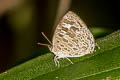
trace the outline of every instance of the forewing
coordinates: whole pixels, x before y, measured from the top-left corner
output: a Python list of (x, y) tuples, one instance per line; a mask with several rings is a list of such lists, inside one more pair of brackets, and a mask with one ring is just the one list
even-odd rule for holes
[(79, 57), (92, 52), (94, 51), (94, 48), (95, 44), (93, 36), (89, 30), (86, 25), (76, 14), (71, 11), (70, 11), (62, 18), (57, 26), (53, 36), (53, 41), (52, 39), (53, 46), (52, 51), (55, 52), (56, 52), (56, 54), (60, 52), (62, 54), (66, 55), (66, 57)]

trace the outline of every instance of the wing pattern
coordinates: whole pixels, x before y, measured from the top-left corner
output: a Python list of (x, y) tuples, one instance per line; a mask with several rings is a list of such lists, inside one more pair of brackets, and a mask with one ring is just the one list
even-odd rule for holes
[(60, 21), (57, 26), (53, 36), (52, 45), (53, 43), (52, 52), (54, 52), (55, 55), (64, 55), (64, 57), (78, 57), (82, 56), (86, 54), (92, 53), (94, 50), (95, 45), (95, 41), (93, 36), (89, 30), (86, 25), (76, 14), (71, 11), (69, 11)]

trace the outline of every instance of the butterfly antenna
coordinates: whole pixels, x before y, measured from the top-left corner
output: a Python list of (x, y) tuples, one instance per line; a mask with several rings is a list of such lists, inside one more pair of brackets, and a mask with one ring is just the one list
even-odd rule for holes
[(45, 44), (38, 42), (37, 45), (49, 46), (49, 44)]
[(41, 32), (45, 39), (52, 45), (51, 41), (50, 41), (46, 35), (45, 36), (44, 32)]

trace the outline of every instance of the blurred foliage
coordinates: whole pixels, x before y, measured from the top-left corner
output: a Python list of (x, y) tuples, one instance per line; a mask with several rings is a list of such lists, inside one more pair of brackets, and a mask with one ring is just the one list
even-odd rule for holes
[(91, 32), (92, 32), (95, 37), (95, 38), (99, 38), (107, 35), (110, 34), (111, 30), (109, 29), (108, 29), (101, 27), (90, 27)]
[(27, 0), (27, 2), (20, 4), (22, 5), (17, 6), (15, 10), (10, 11), (8, 15), (8, 23), (11, 27), (13, 34), (14, 38), (13, 40), (14, 42), (12, 46), (13, 46), (14, 50), (13, 63), (14, 63), (25, 60), (26, 59), (33, 54), (33, 50), (36, 48), (34, 47), (36, 44), (35, 40), (37, 39), (36, 36), (36, 27), (35, 27), (36, 25), (35, 18), (36, 20), (35, 16), (36, 18), (35, 13), (36, 15), (35, 5), (34, 1), (33, 1), (28, 2)]

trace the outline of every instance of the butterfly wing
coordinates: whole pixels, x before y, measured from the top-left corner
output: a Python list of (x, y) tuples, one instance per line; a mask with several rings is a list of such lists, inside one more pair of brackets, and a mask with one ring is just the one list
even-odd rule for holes
[(91, 33), (84, 22), (78, 17), (80, 16), (77, 16), (74, 12), (70, 11), (66, 14), (64, 14), (66, 15), (62, 17), (64, 18), (62, 18), (57, 26), (53, 36), (53, 41), (52, 39), (53, 46), (52, 51), (55, 55), (63, 57), (78, 57), (82, 56), (86, 54), (92, 53), (94, 50), (95, 44), (93, 35)]

